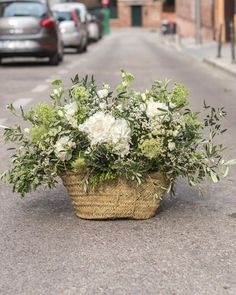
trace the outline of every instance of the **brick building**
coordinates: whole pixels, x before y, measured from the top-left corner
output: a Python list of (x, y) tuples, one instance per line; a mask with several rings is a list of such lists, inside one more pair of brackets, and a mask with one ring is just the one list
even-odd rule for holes
[(162, 0), (111, 0), (109, 5), (111, 12), (111, 26), (116, 27), (128, 27), (132, 26), (137, 27), (148, 27), (152, 28), (160, 27), (161, 22), (162, 18)]
[(180, 36), (185, 37), (195, 37), (196, 33), (196, 1), (199, 1), (200, 5), (200, 16), (201, 36), (202, 42), (215, 39), (220, 28), (222, 26), (223, 41), (229, 41), (229, 22), (234, 21), (234, 17), (236, 10), (236, 0), (176, 0), (176, 19), (178, 27), (178, 32)]

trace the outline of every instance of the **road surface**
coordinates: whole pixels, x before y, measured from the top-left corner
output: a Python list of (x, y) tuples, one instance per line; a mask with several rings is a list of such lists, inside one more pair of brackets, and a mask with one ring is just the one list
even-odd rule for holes
[[(203, 185), (204, 196), (199, 196), (197, 191), (187, 186), (183, 180), (178, 181), (177, 194), (174, 198), (166, 197), (162, 207), (154, 219), (143, 221), (119, 220), (115, 221), (88, 221), (78, 219), (75, 215), (66, 191), (60, 183), (55, 191), (40, 190), (23, 199), (12, 193), (9, 186), (0, 181), (0, 265), (0, 294), (34, 294), (64, 294), (68, 295), (119, 294), (159, 294), (164, 295), (223, 294), (236, 294), (236, 169), (234, 168), (227, 179), (216, 185), (208, 183)], [(162, 79), (166, 77), (185, 83), (190, 88), (190, 99), (195, 111), (202, 107), (204, 99), (210, 104), (218, 106), (225, 106), (229, 114), (225, 122), (228, 132), (221, 140), (228, 146), (227, 158), (236, 157), (236, 80), (160, 43), (156, 33), (147, 30), (125, 29), (115, 31), (99, 43), (91, 46), (86, 54), (66, 54), (64, 63), (57, 67), (51, 67), (46, 64), (31, 62), (26, 63), (7, 61), (0, 69), (0, 124), (10, 125), (18, 121), (6, 112), (5, 105), (10, 102), (27, 107), (48, 99), (51, 88), (48, 83), (55, 78), (64, 78), (66, 86), (77, 72), (80, 75), (93, 74), (99, 83), (105, 81), (113, 85), (119, 81), (119, 69), (122, 68), (135, 74), (136, 78), (135, 86), (140, 89), (146, 89), (154, 79)], [(0, 171), (9, 166), (8, 153), (0, 141)]]

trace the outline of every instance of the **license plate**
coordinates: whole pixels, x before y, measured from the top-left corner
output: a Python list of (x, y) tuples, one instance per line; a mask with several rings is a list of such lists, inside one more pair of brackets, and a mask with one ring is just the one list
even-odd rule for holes
[(36, 46), (35, 42), (27, 40), (25, 41), (16, 40), (18, 41), (9, 40), (5, 40), (7, 41), (0, 41), (0, 49), (12, 49), (16, 50), (21, 49), (27, 49), (36, 47)]

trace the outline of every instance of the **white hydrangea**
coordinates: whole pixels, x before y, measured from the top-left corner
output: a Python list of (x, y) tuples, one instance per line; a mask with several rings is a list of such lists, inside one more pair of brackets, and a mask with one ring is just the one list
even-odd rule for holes
[(114, 151), (123, 156), (129, 153), (129, 145), (131, 133), (131, 131), (126, 120), (124, 119), (116, 119), (115, 123), (113, 124), (111, 128), (110, 135), (111, 141), (114, 146)]
[(149, 119), (153, 119), (161, 115), (163, 115), (164, 112), (161, 110), (160, 109), (166, 110), (166, 111), (168, 110), (168, 106), (164, 103), (155, 101), (151, 98), (147, 103), (147, 105), (146, 114)]
[(109, 93), (108, 89), (105, 88), (105, 89), (98, 90), (97, 93), (98, 97), (101, 99), (106, 98), (107, 97)]
[(98, 145), (96, 144), (106, 143), (111, 144), (114, 152), (122, 156), (126, 155), (129, 151), (129, 147), (130, 137), (131, 131), (125, 119), (115, 119), (112, 115), (99, 111), (87, 119), (84, 123), (79, 126), (79, 130), (83, 132), (87, 133), (92, 145)]
[(63, 136), (65, 137), (62, 137), (56, 142), (55, 147), (55, 154), (59, 160), (60, 159), (62, 161), (70, 160), (72, 157), (72, 150), (75, 149), (76, 145), (68, 136)]

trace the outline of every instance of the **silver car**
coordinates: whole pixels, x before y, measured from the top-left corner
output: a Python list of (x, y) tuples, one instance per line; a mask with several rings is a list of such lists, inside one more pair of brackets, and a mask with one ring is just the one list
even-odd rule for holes
[(52, 7), (54, 18), (58, 20), (60, 29), (62, 36), (65, 49), (66, 48), (75, 48), (79, 52), (83, 52), (87, 50), (88, 40), (88, 36), (87, 19), (86, 14), (87, 12), (84, 5), (79, 3), (59, 3)]
[(19, 56), (24, 57), (49, 57), (49, 63), (52, 65), (57, 65), (63, 58), (63, 43), (57, 22), (53, 18), (48, 3), (42, 0), (0, 0), (0, 60), (5, 57), (15, 57)]

